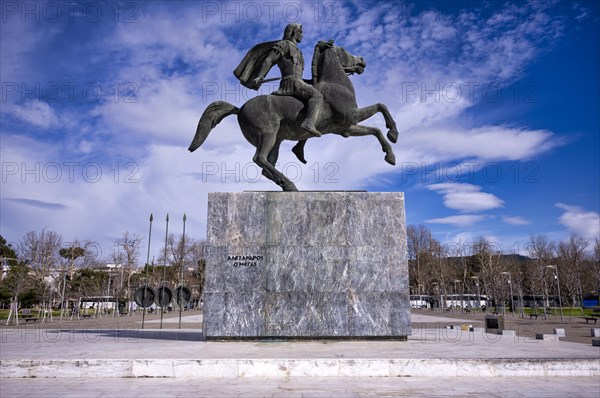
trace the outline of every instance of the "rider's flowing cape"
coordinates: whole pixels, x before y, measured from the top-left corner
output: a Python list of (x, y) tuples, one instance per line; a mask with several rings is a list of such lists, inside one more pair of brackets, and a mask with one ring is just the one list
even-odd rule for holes
[(261, 68), (266, 58), (270, 53), (276, 43), (280, 42), (282, 40), (277, 40), (258, 44), (251, 48), (233, 73), (240, 81), (243, 86), (257, 90), (258, 88), (252, 86), (252, 81), (257, 78)]

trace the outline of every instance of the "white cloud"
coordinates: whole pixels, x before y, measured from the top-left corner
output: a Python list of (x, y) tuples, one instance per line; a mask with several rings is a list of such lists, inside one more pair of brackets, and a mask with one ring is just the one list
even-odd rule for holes
[(503, 216), (502, 217), (502, 221), (505, 223), (512, 225), (528, 225), (532, 222), (519, 216), (511, 216), (505, 215)]
[[(301, 44), (307, 62), (306, 77), (313, 43), (321, 39), (335, 38), (338, 44), (367, 59), (367, 70), (363, 75), (352, 77), (360, 106), (381, 102), (387, 104), (398, 125), (400, 137), (396, 147), (398, 162), (433, 163), (467, 158), (479, 161), (527, 159), (560, 144), (549, 131), (501, 126), (469, 127), (463, 122), (456, 122), (463, 112), (481, 99), (481, 94), (472, 99), (464, 92), (457, 101), (446, 98), (450, 94), (447, 89), (438, 89), (434, 95), (422, 95), (421, 91), (452, 84), (508, 84), (515, 76), (509, 72), (520, 70), (535, 56), (535, 52), (523, 51), (523, 47), (534, 48), (549, 36), (540, 31), (535, 15), (544, 15), (544, 8), (531, 7), (525, 14), (504, 6), (490, 13), (491, 26), (481, 28), (478, 18), (464, 14), (452, 18), (433, 9), (411, 14), (404, 8), (384, 3), (370, 6), (354, 16), (349, 10), (354, 6), (336, 2), (336, 24), (311, 24), (305, 21), (305, 39)], [(239, 106), (248, 98), (230, 73), (253, 42), (239, 46), (230, 41), (240, 39), (228, 31), (235, 18), (226, 18), (224, 24), (219, 15), (207, 19), (200, 8), (187, 8), (172, 12), (159, 6), (146, 8), (144, 18), (137, 24), (119, 24), (112, 39), (106, 41), (109, 48), (128, 55), (119, 72), (119, 80), (138, 82), (140, 88), (137, 103), (103, 103), (93, 113), (100, 116), (109, 131), (127, 131), (126, 135), (116, 134), (113, 139), (187, 146), (203, 109), (213, 100), (225, 99)], [(340, 152), (338, 137), (307, 145), (307, 158), (337, 164), (349, 177), (342, 180), (345, 188), (361, 187), (401, 172), (400, 167), (393, 168), (381, 161), (364, 163), (348, 162), (356, 153), (363, 159), (381, 159), (381, 152), (372, 138), (345, 140)], [(215, 129), (202, 148), (212, 149), (235, 145), (248, 145), (240, 133), (235, 117), (229, 117)], [(254, 40), (252, 35), (261, 35), (261, 41), (280, 37), (285, 20), (278, 29), (270, 18), (268, 26), (263, 19), (253, 28), (237, 23), (236, 31), (249, 33), (247, 40)], [(418, 85), (419, 94), (404, 99), (405, 83)], [(503, 77), (499, 80), (498, 69), (490, 60), (494, 54), (502, 61)], [(380, 115), (362, 123), (385, 129)], [(170, 72), (179, 61), (191, 67)], [(313, 12), (303, 5), (304, 16), (312, 16)], [(522, 30), (519, 36), (507, 27)], [(505, 41), (497, 45), (498, 37)], [(516, 48), (513, 42), (522, 43)]]
[(36, 127), (46, 128), (45, 129), (56, 126), (59, 122), (59, 118), (53, 108), (48, 103), (41, 101), (29, 101), (22, 105), (13, 105), (7, 104), (8, 111), (18, 118)]
[(565, 226), (571, 231), (580, 235), (587, 239), (591, 239), (600, 238), (600, 214), (593, 211), (589, 211), (577, 206), (573, 206), (561, 203), (556, 203), (555, 206), (565, 211), (559, 218), (559, 223)]
[(494, 161), (528, 159), (535, 155), (548, 150), (560, 144), (550, 132), (542, 130), (530, 130), (500, 126), (489, 126), (466, 130), (441, 128), (423, 130), (417, 133), (406, 134), (401, 136), (401, 144), (410, 147), (415, 148), (428, 153), (431, 157), (443, 160), (468, 158), (473, 157), (482, 161)]
[[(27, 201), (3, 204), (3, 228), (10, 228), (13, 238), (44, 226), (62, 231), (66, 239), (87, 237), (101, 241), (127, 230), (144, 233), (149, 212), (153, 212), (157, 221), (169, 210), (174, 220), (186, 210), (192, 236), (202, 236), (205, 230), (206, 196), (208, 191), (278, 190), (277, 186), (263, 178), (254, 183), (253, 147), (245, 141), (233, 116), (224, 120), (193, 155), (186, 151), (202, 111), (212, 100), (225, 99), (238, 105), (246, 101), (231, 72), (252, 44), (280, 37), (287, 20), (265, 17), (257, 23), (237, 22), (229, 16), (223, 24), (220, 13), (206, 20), (202, 7), (192, 2), (183, 2), (180, 9), (153, 2), (144, 4), (138, 23), (111, 25), (96, 36), (90, 31), (79, 67), (90, 72), (89, 79), (116, 82), (133, 82), (139, 86), (137, 103), (106, 101), (75, 112), (61, 108), (59, 113), (46, 103), (20, 105), (13, 114), (36, 128), (67, 127), (65, 143), (44, 144), (37, 140), (2, 136), (3, 161), (40, 165), (76, 161), (82, 168), (102, 152), (103, 177), (96, 183), (83, 180), (79, 168), (72, 183), (65, 168), (59, 183), (22, 183), (19, 174), (2, 187), (2, 196), (67, 206), (68, 216), (26, 205)], [(394, 146), (398, 162), (480, 161), (528, 159), (561, 144), (549, 131), (506, 126), (472, 126), (463, 112), (482, 100), (480, 95), (472, 99), (465, 94), (454, 102), (437, 89), (436, 94), (404, 98), (406, 83), (416, 83), (419, 90), (454, 83), (498, 84), (501, 89), (520, 77), (522, 72), (560, 31), (562, 22), (537, 3), (521, 8), (501, 4), (486, 10), (463, 11), (452, 17), (435, 11), (410, 13), (393, 3), (361, 4), (335, 3), (338, 23), (314, 23), (314, 10), (311, 3), (303, 3), (305, 38), (301, 46), (308, 64), (315, 41), (335, 38), (338, 45), (366, 58), (368, 65), (364, 75), (353, 76), (359, 106), (385, 102), (398, 123), (399, 143)], [(296, 184), (301, 189), (354, 189), (393, 184), (402, 169), (385, 164), (378, 142), (372, 137), (344, 139), (333, 135), (309, 141), (305, 149), (309, 165), (300, 165), (289, 151), (293, 143), (283, 143), (279, 163), (292, 176), (301, 173)], [(18, 73), (26, 68), (39, 72), (39, 65), (29, 59), (41, 43), (57, 52), (71, 44), (45, 32), (17, 23), (14, 35), (8, 25), (2, 24), (2, 80), (28, 80)], [(427, 188), (443, 195), (446, 207), (466, 212), (475, 212), (502, 207), (503, 201), (471, 184), (434, 184)], [(432, 219), (427, 222), (464, 226), (483, 221), (487, 216), (466, 214)], [(129, 171), (122, 168), (130, 160), (136, 167), (137, 183), (123, 183)], [(385, 129), (381, 115), (362, 123)], [(218, 83), (218, 94), (207, 98), (207, 83)], [(116, 183), (112, 166), (118, 160), (121, 171)], [(202, 176), (203, 167), (217, 165), (218, 170)], [(228, 90), (235, 90), (238, 99), (222, 98)], [(231, 170), (240, 176), (240, 182), (231, 181)], [(364, 12), (354, 12), (354, 7), (364, 8)]]
[(475, 185), (464, 183), (440, 183), (426, 186), (427, 189), (440, 193), (444, 195), (444, 205), (449, 208), (464, 211), (482, 211), (496, 208), (503, 207), (504, 202), (492, 194), (480, 192), (481, 187)]
[(464, 227), (469, 226), (489, 218), (489, 216), (483, 215), (454, 215), (456, 216), (451, 216), (440, 218), (429, 219), (424, 222), (435, 224), (446, 224)]
[(137, 96), (137, 100), (133, 102), (112, 102), (108, 101), (95, 109), (94, 114), (102, 116), (103, 120), (111, 130), (128, 132), (127, 139), (135, 138), (148, 142), (157, 142), (176, 143), (182, 145), (187, 141), (191, 141), (199, 116), (201, 105), (195, 96), (190, 95), (188, 88), (190, 78), (180, 78), (170, 79), (165, 77), (141, 85)]

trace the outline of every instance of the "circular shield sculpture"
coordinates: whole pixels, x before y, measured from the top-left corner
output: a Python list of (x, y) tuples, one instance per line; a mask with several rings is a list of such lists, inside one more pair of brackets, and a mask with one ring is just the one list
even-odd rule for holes
[(134, 300), (138, 306), (144, 308), (148, 308), (155, 302), (156, 293), (153, 288), (145, 286), (147, 287), (141, 287), (135, 292), (134, 296)]
[(173, 291), (169, 288), (165, 286), (162, 286), (157, 289), (157, 293), (155, 299), (155, 303), (159, 306), (163, 308), (168, 306), (171, 302), (173, 298)]
[(180, 286), (175, 289), (176, 304), (177, 303), (180, 307), (182, 306), (187, 306), (191, 299), (191, 294), (192, 296), (190, 289), (184, 286)]

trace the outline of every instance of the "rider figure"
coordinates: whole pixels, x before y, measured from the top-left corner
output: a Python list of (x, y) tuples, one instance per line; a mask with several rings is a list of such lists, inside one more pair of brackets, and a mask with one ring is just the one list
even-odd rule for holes
[(315, 128), (315, 122), (323, 102), (323, 95), (311, 85), (303, 81), (304, 58), (297, 45), (303, 38), (302, 25), (293, 23), (286, 26), (282, 40), (259, 44), (251, 49), (234, 73), (244, 86), (257, 90), (272, 67), (277, 64), (282, 74), (280, 88), (272, 94), (294, 96), (305, 102), (307, 106), (306, 116), (300, 127), (308, 132), (313, 137), (320, 137), (321, 133)]

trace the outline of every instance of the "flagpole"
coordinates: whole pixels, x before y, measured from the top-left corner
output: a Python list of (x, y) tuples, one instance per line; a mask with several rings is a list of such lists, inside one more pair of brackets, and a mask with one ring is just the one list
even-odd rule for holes
[(181, 263), (180, 279), (179, 296), (179, 329), (181, 329), (181, 319), (182, 315), (183, 297), (184, 275), (184, 266), (185, 244), (185, 233), (186, 219), (186, 215), (184, 212), (183, 219), (183, 224), (182, 247), (182, 251), (180, 259)]
[(160, 292), (158, 296), (161, 306), (161, 310), (160, 329), (162, 329), (163, 321), (163, 316), (164, 312), (163, 303), (165, 292), (166, 267), (167, 259), (167, 252), (168, 230), (169, 216), (167, 212), (166, 221), (165, 246), (164, 255), (163, 271), (163, 275), (162, 286), (159, 288)]
[(152, 212), (149, 219), (150, 224), (149, 229), (148, 250), (147, 250), (146, 273), (144, 288), (144, 289), (142, 297), (143, 310), (142, 323), (142, 329), (144, 329), (145, 313), (146, 313), (145, 302), (146, 297), (147, 293), (148, 275), (149, 264), (150, 248), (152, 228), (153, 216)]

